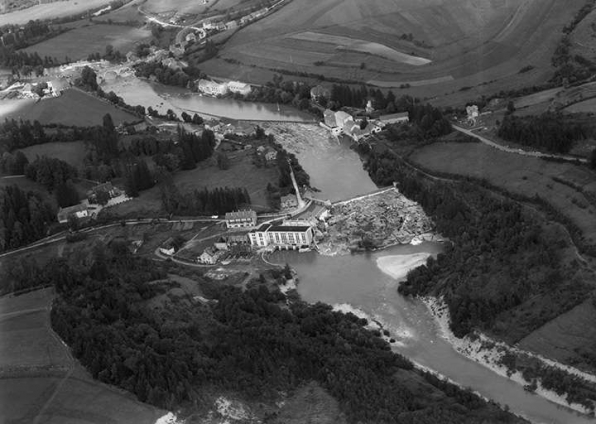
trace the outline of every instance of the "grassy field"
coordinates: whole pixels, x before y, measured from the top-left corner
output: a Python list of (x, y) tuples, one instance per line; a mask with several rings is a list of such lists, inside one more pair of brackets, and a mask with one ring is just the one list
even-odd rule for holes
[(0, 26), (11, 24), (20, 25), (25, 24), (31, 20), (40, 20), (64, 17), (77, 14), (109, 4), (111, 0), (68, 0), (51, 3), (41, 4), (22, 10), (0, 15)]
[[(260, 211), (269, 209), (266, 196), (266, 188), (268, 183), (277, 183), (278, 178), (277, 169), (273, 167), (269, 168), (257, 168), (252, 162), (252, 151), (238, 151), (229, 154), (230, 162), (230, 169), (220, 171), (214, 163), (214, 159), (207, 163), (199, 164), (197, 168), (193, 170), (177, 172), (174, 176), (174, 183), (182, 193), (205, 187), (209, 188), (224, 187), (246, 187), (251, 198), (253, 209)], [(155, 187), (140, 193), (139, 197), (109, 209), (110, 212), (120, 216), (135, 216), (135, 214), (143, 215), (149, 213), (161, 212), (161, 198), (159, 188)]]
[(54, 142), (31, 146), (21, 150), (26, 156), (30, 163), (38, 157), (44, 156), (58, 158), (78, 168), (83, 167), (83, 160), (86, 154), (86, 148), (83, 142)]
[(551, 321), (522, 340), (518, 345), (523, 349), (542, 353), (553, 359), (566, 363), (574, 363), (580, 368), (584, 368), (591, 372), (595, 372), (593, 368), (584, 366), (585, 359), (579, 355), (577, 350), (591, 346), (596, 338), (596, 329), (593, 324), (596, 320), (596, 308), (592, 300), (589, 299), (562, 315)]
[[(49, 306), (54, 296), (53, 289), (49, 288), (15, 297), (0, 297), (0, 331), (2, 335), (0, 346), (0, 397), (2, 405), (0, 409), (0, 422), (32, 422), (37, 418), (42, 422), (61, 424), (66, 423), (141, 423), (152, 424), (167, 412), (136, 401), (132, 395), (92, 380), (80, 366), (71, 359), (65, 346), (49, 330)], [(74, 373), (67, 373), (72, 369)]]
[(96, 24), (90, 24), (73, 29), (63, 34), (32, 46), (24, 50), (31, 53), (36, 52), (42, 57), (48, 56), (62, 60), (67, 56), (74, 60), (86, 59), (89, 54), (97, 52), (103, 54), (107, 45), (110, 44), (117, 50), (124, 54), (132, 49), (136, 43), (150, 39), (150, 32), (145, 29), (134, 28), (122, 25)]
[[(311, 73), (340, 78), (372, 82), (388, 88), (408, 83), (414, 86), (406, 92), (422, 97), (455, 97), (443, 102), (458, 102), (479, 97), (481, 93), (491, 90), (506, 89), (546, 81), (552, 72), (550, 58), (561, 36), (561, 30), (583, 4), (584, 0), (574, 0), (564, 3), (553, 0), (504, 1), (428, 0), (424, 2), (405, 0), (398, 3), (391, 0), (381, 0), (373, 3), (335, 0), (306, 0), (292, 2), (273, 14), (241, 30), (235, 34), (219, 53), (220, 58), (234, 59), (247, 66), (253, 65), (268, 68), (284, 68), (290, 71)], [(343, 37), (358, 45), (380, 44), (403, 55), (371, 55), (369, 51), (346, 51), (329, 44), (333, 37)], [(407, 56), (428, 58), (432, 63), (403, 63)], [(298, 39), (308, 32), (318, 34), (322, 41)], [(226, 75), (238, 77), (237, 65), (229, 66)], [(527, 65), (535, 66), (532, 71), (520, 74), (520, 69)], [(466, 93), (459, 93), (459, 88), (480, 86)], [(400, 35), (412, 33), (412, 41), (403, 40)], [(358, 64), (358, 70), (345, 64)], [(214, 65), (207, 62), (204, 68), (209, 69)], [(216, 60), (220, 68), (226, 67)]]
[(569, 218), (579, 227), (588, 243), (596, 243), (596, 208), (579, 189), (596, 196), (596, 179), (594, 173), (586, 168), (567, 163), (548, 162), (540, 159), (503, 152), (482, 144), (456, 143), (436, 143), (418, 150), (412, 157), (413, 161), (432, 171), (436, 171), (459, 175), (467, 175), (478, 178), (485, 178), (493, 185), (531, 198), (536, 194), (547, 200), (550, 204)]
[(70, 89), (64, 91), (60, 97), (40, 101), (36, 103), (26, 102), (17, 103), (18, 107), (14, 107), (9, 111), (4, 114), (4, 118), (10, 118), (28, 120), (37, 120), (44, 125), (54, 123), (60, 123), (65, 125), (84, 126), (101, 125), (103, 116), (109, 112), (116, 126), (124, 122), (130, 122), (137, 121), (139, 118), (129, 113), (117, 108), (108, 102), (74, 89)]

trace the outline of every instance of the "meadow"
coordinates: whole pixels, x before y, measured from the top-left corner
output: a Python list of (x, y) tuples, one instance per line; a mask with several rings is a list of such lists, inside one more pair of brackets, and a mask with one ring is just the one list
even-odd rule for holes
[(546, 161), (536, 158), (503, 152), (479, 143), (435, 143), (417, 150), (410, 158), (415, 162), (432, 171), (485, 179), (493, 185), (502, 189), (531, 198), (538, 195), (549, 202), (552, 206), (571, 220), (582, 232), (587, 242), (591, 244), (596, 243), (596, 206), (584, 195), (596, 196), (596, 179), (593, 172), (584, 167), (571, 164)]
[(89, 23), (85, 25), (75, 28), (60, 35), (29, 47), (23, 50), (30, 53), (37, 52), (41, 57), (48, 56), (62, 60), (67, 56), (73, 60), (77, 60), (86, 59), (89, 54), (98, 52), (102, 55), (105, 51), (107, 45), (111, 45), (117, 50), (124, 54), (133, 49), (135, 44), (150, 39), (150, 31), (143, 29), (131, 27), (123, 25), (110, 25), (106, 23)]
[(82, 13), (88, 10), (97, 8), (108, 5), (111, 0), (66, 0), (51, 3), (39, 4), (29, 8), (5, 14), (0, 14), (0, 26), (11, 24), (20, 25), (25, 24), (31, 20), (41, 20), (65, 17)]
[(34, 161), (38, 157), (44, 156), (57, 158), (64, 161), (77, 168), (81, 168), (83, 165), (83, 161), (87, 152), (86, 145), (82, 142), (50, 142), (52, 143), (47, 143), (30, 146), (21, 150), (30, 162)]
[(108, 102), (76, 89), (69, 89), (64, 91), (61, 96), (40, 101), (36, 103), (25, 101), (17, 103), (18, 107), (13, 107), (4, 113), (4, 118), (10, 118), (28, 120), (38, 120), (42, 125), (53, 124), (62, 124), (70, 126), (87, 126), (100, 125), (105, 114), (110, 113), (116, 126), (124, 122), (138, 121), (138, 117), (116, 107)]

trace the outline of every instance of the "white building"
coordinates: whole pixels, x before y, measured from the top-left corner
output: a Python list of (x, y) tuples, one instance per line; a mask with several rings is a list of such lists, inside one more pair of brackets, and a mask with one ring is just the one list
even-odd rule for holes
[(251, 210), (245, 210), (241, 211), (226, 213), (225, 220), (227, 228), (232, 228), (255, 227), (257, 220), (257, 215), (255, 211)]
[(230, 81), (228, 84), (228, 90), (234, 93), (238, 93), (244, 95), (248, 95), (251, 91), (251, 87), (249, 84), (236, 81)]
[(409, 113), (407, 112), (400, 112), (402, 113), (398, 113), (387, 115), (383, 115), (379, 117), (379, 119), (382, 123), (387, 124), (401, 123), (405, 122), (409, 122)]
[(271, 245), (277, 246), (283, 248), (293, 248), (311, 246), (313, 239), (313, 230), (311, 226), (307, 225), (294, 226), (290, 225), (278, 225), (264, 224), (252, 231), (248, 234), (252, 246), (261, 247), (265, 247)]
[(215, 82), (208, 80), (204, 79), (200, 79), (198, 83), (198, 90), (203, 93), (210, 95), (225, 95), (228, 91), (228, 84), (219, 84)]
[(349, 121), (353, 121), (353, 117), (349, 114), (345, 112), (341, 111), (337, 111), (335, 114), (335, 118), (336, 126), (342, 128), (344, 128), (345, 124)]

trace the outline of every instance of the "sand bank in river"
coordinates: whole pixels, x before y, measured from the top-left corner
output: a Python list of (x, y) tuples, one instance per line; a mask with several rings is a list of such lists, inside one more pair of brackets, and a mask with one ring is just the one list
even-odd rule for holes
[(395, 255), (379, 257), (376, 261), (377, 265), (381, 271), (397, 280), (402, 280), (406, 278), (408, 272), (413, 269), (425, 264), (427, 259), (432, 254), (424, 252), (418, 253), (404, 255)]

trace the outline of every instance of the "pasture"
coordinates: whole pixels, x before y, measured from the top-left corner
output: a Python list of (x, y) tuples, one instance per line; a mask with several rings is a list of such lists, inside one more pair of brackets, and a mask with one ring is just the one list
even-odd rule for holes
[(23, 50), (29, 53), (37, 52), (41, 57), (48, 56), (62, 60), (67, 56), (74, 60), (86, 59), (89, 54), (98, 52), (104, 54), (107, 45), (111, 45), (117, 50), (124, 54), (133, 49), (135, 44), (150, 39), (150, 31), (143, 29), (120, 25), (98, 24), (89, 24), (75, 28), (60, 35), (29, 47)]
[(134, 422), (152, 424), (167, 412), (137, 401), (134, 396), (118, 389), (92, 380), (82, 368), (71, 358), (65, 345), (50, 331), (49, 306), (54, 296), (53, 288), (49, 288), (14, 297), (0, 297), (0, 330), (3, 338), (0, 347), (0, 397), (2, 404), (0, 411), (0, 422), (33, 422), (36, 418), (43, 422), (62, 424), (86, 422), (95, 424), (106, 423), (129, 423)]
[(9, 118), (28, 120), (32, 121), (37, 120), (43, 125), (52, 124), (62, 124), (70, 126), (87, 126), (100, 125), (105, 114), (111, 115), (115, 125), (125, 122), (136, 122), (139, 118), (132, 114), (117, 108), (106, 100), (100, 99), (90, 94), (74, 89), (69, 89), (64, 91), (60, 97), (43, 100), (36, 103), (26, 101), (18, 103), (19, 107), (13, 108), (3, 116)]
[(588, 243), (596, 243), (596, 205), (587, 198), (584, 193), (596, 197), (596, 179), (594, 173), (586, 168), (568, 163), (558, 163), (500, 151), (480, 143), (435, 143), (417, 150), (410, 158), (415, 162), (432, 171), (487, 179), (492, 185), (528, 197), (539, 195), (578, 226)]
[(82, 13), (86, 11), (108, 5), (111, 0), (66, 0), (49, 3), (39, 4), (29, 8), (0, 15), (0, 27), (8, 24), (23, 25), (32, 20), (41, 20), (59, 18), (65, 17)]
[(46, 156), (48, 157), (57, 158), (66, 162), (75, 167), (80, 168), (82, 167), (84, 158), (87, 152), (85, 144), (82, 142), (53, 142), (30, 146), (21, 150), (30, 162), (34, 161), (38, 157)]
[[(457, 100), (443, 100), (443, 104), (457, 104), (488, 92), (544, 82), (552, 75), (551, 57), (561, 36), (561, 30), (583, 4), (583, 0), (564, 2), (553, 0), (504, 1), (432, 0), (421, 2), (412, 0), (363, 2), (335, 0), (304, 0), (290, 3), (274, 13), (238, 31), (219, 52), (220, 59), (235, 59), (242, 65), (309, 73), (358, 81), (366, 81), (385, 88), (396, 88), (406, 83), (413, 87), (405, 92), (420, 97), (452, 97)], [(224, 63), (215, 59), (201, 67), (207, 69), (225, 68)], [(228, 70), (224, 75), (238, 74), (238, 64), (227, 64)], [(526, 65), (534, 66), (530, 72), (518, 73)], [(465, 94), (458, 89), (479, 87)], [(352, 40), (352, 48), (345, 52), (347, 40)], [(353, 69), (350, 64), (365, 65), (360, 69)], [(341, 44), (329, 44), (337, 41), (340, 36)], [(371, 55), (370, 45), (377, 51)], [(432, 62), (423, 65), (424, 58)]]

